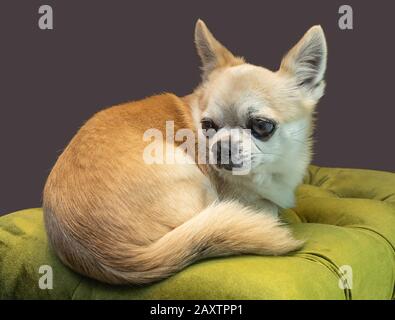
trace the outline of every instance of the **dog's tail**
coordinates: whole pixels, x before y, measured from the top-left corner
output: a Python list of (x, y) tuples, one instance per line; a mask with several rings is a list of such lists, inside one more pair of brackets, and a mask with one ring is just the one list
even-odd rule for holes
[(80, 254), (77, 261), (74, 255), (74, 262), (70, 264), (70, 259), (61, 259), (71, 267), (89, 276), (105, 282), (116, 284), (144, 284), (154, 282), (168, 277), (184, 268), (195, 261), (209, 257), (239, 254), (281, 255), (300, 248), (303, 242), (293, 238), (289, 230), (275, 217), (246, 207), (235, 201), (214, 203), (192, 218), (174, 229), (155, 242), (147, 246), (139, 246), (133, 245), (125, 247), (114, 245), (114, 250), (111, 258), (103, 260), (96, 255), (92, 255), (82, 248), (75, 248)]

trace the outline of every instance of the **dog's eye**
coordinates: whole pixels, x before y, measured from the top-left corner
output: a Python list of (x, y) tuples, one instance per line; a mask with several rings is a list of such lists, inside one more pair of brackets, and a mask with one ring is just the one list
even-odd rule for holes
[(206, 132), (210, 131), (208, 130), (216, 131), (218, 130), (218, 126), (213, 122), (213, 120), (207, 118), (203, 118), (201, 121), (201, 125), (202, 129)]
[(258, 139), (267, 140), (272, 136), (276, 128), (276, 124), (274, 121), (267, 119), (257, 118), (253, 118), (249, 120), (247, 127), (247, 128), (251, 129), (252, 134)]

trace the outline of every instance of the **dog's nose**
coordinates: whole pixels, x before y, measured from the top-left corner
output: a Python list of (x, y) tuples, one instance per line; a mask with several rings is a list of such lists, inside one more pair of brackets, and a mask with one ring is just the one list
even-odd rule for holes
[(226, 170), (231, 170), (234, 168), (238, 168), (242, 167), (242, 163), (237, 163), (233, 162), (232, 156), (232, 152), (236, 153), (239, 151), (232, 147), (231, 146), (231, 142), (230, 140), (227, 140), (223, 141), (217, 141), (212, 147), (212, 151), (213, 153), (216, 157), (217, 162), (216, 164), (218, 168), (222, 168)]

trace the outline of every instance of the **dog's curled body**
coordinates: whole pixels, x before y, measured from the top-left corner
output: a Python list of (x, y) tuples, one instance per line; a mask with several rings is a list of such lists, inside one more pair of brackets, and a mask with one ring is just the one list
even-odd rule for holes
[(279, 255), (296, 249), (301, 243), (292, 238), (289, 231), (274, 217), (251, 209), (235, 201), (218, 201), (209, 179), (199, 167), (189, 164), (172, 164), (150, 165), (144, 163), (142, 155), (147, 143), (141, 139), (145, 130), (154, 127), (165, 131), (163, 119), (175, 120), (175, 128), (192, 128), (191, 116), (188, 106), (177, 96), (165, 94), (133, 103), (116, 106), (98, 113), (82, 127), (58, 159), (47, 181), (44, 192), (44, 218), (50, 242), (62, 261), (73, 269), (88, 276), (105, 282), (139, 284), (148, 283), (162, 279), (180, 270), (192, 262), (206, 257), (245, 253)]
[[(197, 260), (209, 257), (239, 254), (281, 255), (292, 251), (302, 246), (302, 241), (296, 240), (276, 216), (277, 207), (291, 207), (294, 203), (294, 191), (302, 179), (311, 157), (310, 138), (314, 108), (324, 91), (325, 84), (323, 78), (326, 66), (326, 43), (322, 28), (312, 27), (284, 58), (279, 70), (275, 72), (245, 63), (243, 59), (236, 57), (214, 38), (202, 21), (198, 21), (195, 31), (195, 42), (203, 64), (203, 82), (191, 95), (183, 98), (170, 94), (164, 94), (110, 108), (98, 113), (81, 128), (60, 156), (52, 170), (45, 185), (43, 198), (44, 218), (49, 240), (61, 260), (76, 271), (104, 282), (118, 284), (144, 284), (164, 279)], [(193, 162), (177, 140), (165, 142), (167, 148), (174, 151), (175, 162), (146, 163), (143, 155), (149, 142), (143, 138), (148, 129), (156, 129), (166, 138), (166, 120), (174, 121), (174, 131), (188, 129), (196, 133), (203, 126), (216, 128), (216, 143), (226, 139), (233, 144), (240, 144), (245, 135), (236, 141), (231, 132), (232, 127), (244, 133), (250, 130), (251, 159), (245, 158), (243, 152), (237, 153), (252, 169), (247, 175), (236, 177), (229, 172), (229, 163), (225, 166), (199, 165)], [(209, 152), (215, 154), (210, 145)]]

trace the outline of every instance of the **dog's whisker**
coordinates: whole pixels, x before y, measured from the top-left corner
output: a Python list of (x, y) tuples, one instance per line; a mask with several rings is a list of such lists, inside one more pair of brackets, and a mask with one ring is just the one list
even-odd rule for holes
[(267, 155), (272, 156), (276, 156), (280, 158), (284, 158), (284, 156), (280, 154), (272, 153), (251, 153), (251, 156), (258, 157), (269, 156)]
[(292, 136), (296, 136), (300, 135), (300, 134), (305, 132), (305, 131), (308, 127), (309, 126), (305, 126), (295, 131), (290, 132), (291, 137)]

